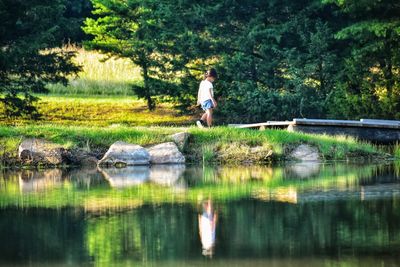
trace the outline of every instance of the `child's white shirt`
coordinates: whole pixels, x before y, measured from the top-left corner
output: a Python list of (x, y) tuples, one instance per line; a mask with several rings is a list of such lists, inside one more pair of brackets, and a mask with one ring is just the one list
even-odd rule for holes
[(212, 99), (214, 94), (213, 93), (213, 86), (211, 82), (207, 80), (203, 80), (200, 84), (198, 94), (198, 103), (202, 103), (207, 100)]

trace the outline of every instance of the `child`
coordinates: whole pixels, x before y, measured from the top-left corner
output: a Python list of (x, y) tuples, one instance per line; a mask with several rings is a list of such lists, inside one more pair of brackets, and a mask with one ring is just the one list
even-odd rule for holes
[(197, 104), (200, 105), (205, 112), (200, 119), (196, 123), (198, 127), (203, 128), (207, 124), (208, 128), (212, 126), (212, 117), (213, 109), (217, 107), (217, 103), (214, 98), (213, 87), (213, 83), (217, 77), (217, 73), (215, 69), (211, 67), (205, 74), (205, 79), (201, 82), (199, 87)]

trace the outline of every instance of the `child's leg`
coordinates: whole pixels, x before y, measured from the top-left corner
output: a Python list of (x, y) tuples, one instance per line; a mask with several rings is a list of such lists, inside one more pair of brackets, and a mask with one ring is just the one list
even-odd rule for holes
[(207, 120), (207, 113), (206, 112), (201, 116), (201, 120), (204, 122), (208, 121)]
[(211, 127), (212, 125), (212, 114), (213, 110), (210, 108), (206, 110), (207, 119), (207, 123), (208, 127)]

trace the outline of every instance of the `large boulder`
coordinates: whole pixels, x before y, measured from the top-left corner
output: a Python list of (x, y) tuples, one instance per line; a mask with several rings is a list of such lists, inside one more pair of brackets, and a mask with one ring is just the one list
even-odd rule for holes
[(171, 135), (171, 138), (176, 145), (177, 145), (181, 152), (182, 151), (185, 149), (185, 148), (187, 144), (190, 134), (187, 132), (181, 132)]
[(147, 150), (142, 147), (138, 145), (128, 143), (120, 141), (118, 141), (112, 144), (106, 153), (103, 157), (98, 163), (98, 165), (123, 165), (127, 166), (134, 165), (148, 165), (150, 161), (150, 156)]
[(68, 150), (64, 148), (59, 145), (52, 143), (42, 139), (30, 138), (32, 139), (26, 139), (20, 144), (18, 154), (20, 160), (24, 163), (32, 164), (37, 165), (37, 164), (50, 165), (56, 165), (67, 164), (71, 162), (72, 155)]
[(153, 146), (147, 149), (150, 155), (150, 162), (153, 164), (176, 164), (185, 163), (185, 159), (184, 155), (180, 152), (176, 144), (172, 142), (166, 142), (168, 143), (164, 143)]
[(298, 146), (290, 153), (290, 157), (296, 160), (301, 161), (319, 161), (320, 159), (320, 157), (319, 152), (317, 148), (309, 145), (307, 144), (302, 144)]

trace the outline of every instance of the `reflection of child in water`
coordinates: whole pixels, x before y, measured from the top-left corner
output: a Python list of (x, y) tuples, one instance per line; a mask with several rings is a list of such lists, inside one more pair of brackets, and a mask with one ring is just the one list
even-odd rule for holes
[(215, 232), (217, 220), (217, 214), (214, 210), (210, 199), (203, 203), (203, 213), (198, 215), (199, 225), (199, 231), (202, 245), (203, 249), (203, 255), (208, 256), (213, 256), (213, 250), (215, 243)]

